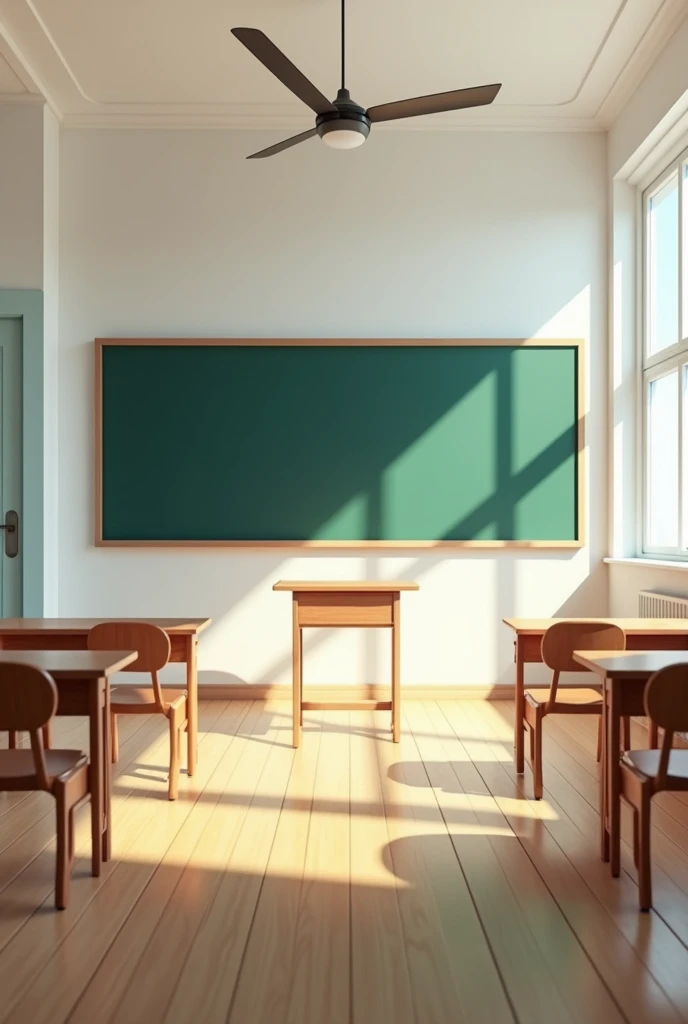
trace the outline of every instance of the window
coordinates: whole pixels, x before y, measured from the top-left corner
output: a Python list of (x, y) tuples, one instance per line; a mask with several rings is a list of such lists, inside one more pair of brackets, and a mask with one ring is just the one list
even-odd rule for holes
[(644, 314), (642, 380), (644, 408), (644, 488), (643, 553), (688, 558), (688, 150), (660, 175), (644, 194), (644, 255), (643, 296)]

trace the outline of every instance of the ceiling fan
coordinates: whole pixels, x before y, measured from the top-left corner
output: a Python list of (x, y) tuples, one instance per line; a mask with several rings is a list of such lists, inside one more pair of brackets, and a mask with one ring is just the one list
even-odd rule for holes
[(275, 155), (317, 135), (330, 147), (336, 149), (352, 149), (364, 144), (373, 123), (492, 104), (502, 85), (496, 84), (450, 91), (375, 106), (366, 110), (353, 101), (345, 84), (346, 28), (345, 0), (341, 0), (341, 45), (342, 83), (335, 100), (330, 102), (260, 30), (242, 27), (231, 29), (234, 36), (289, 89), (316, 113), (315, 127), (251, 155), (247, 159), (261, 159)]

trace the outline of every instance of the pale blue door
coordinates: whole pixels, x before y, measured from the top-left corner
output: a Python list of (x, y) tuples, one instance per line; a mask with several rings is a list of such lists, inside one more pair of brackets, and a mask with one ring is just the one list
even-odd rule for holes
[(5, 617), (22, 616), (22, 524), (23, 520), (22, 493), (22, 318), (0, 317), (0, 570), (0, 616)]

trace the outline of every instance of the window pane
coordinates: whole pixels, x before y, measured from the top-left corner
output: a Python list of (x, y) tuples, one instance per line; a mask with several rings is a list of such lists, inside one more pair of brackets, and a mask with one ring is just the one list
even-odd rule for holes
[(649, 549), (678, 546), (678, 535), (679, 440), (678, 431), (678, 370), (649, 383), (648, 392), (647, 507), (648, 513), (647, 542)]
[(678, 175), (676, 171), (649, 200), (647, 218), (648, 270), (648, 355), (652, 355), (679, 341), (679, 285), (678, 258), (679, 236), (678, 209)]

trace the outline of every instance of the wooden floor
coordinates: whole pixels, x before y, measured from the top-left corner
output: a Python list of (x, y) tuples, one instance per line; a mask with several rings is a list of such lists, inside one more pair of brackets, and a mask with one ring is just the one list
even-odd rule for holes
[[(640, 915), (625, 815), (622, 878), (613, 881), (599, 859), (594, 721), (548, 717), (545, 724), (545, 799), (531, 801), (531, 778), (514, 776), (510, 704), (506, 702), (406, 702), (401, 745), (393, 746), (385, 713), (307, 713), (301, 750), (292, 751), (287, 705), (217, 701), (201, 707), (200, 771), (190, 780), (184, 774), (177, 803), (166, 800), (167, 722), (144, 718), (121, 719), (121, 757), (114, 782), (114, 856), (100, 880), (90, 878), (88, 807), (80, 813), (72, 900), (67, 912), (53, 911), (53, 803), (43, 795), (0, 795), (0, 1021), (16, 1024), (152, 1024), (156, 1022), (340, 1024), (462, 1024), (618, 1024), (666, 1024), (688, 1020), (688, 799), (667, 794), (655, 801), (653, 844), (656, 911)], [(85, 723), (63, 718), (57, 725), (60, 746), (85, 744)], [(634, 725), (636, 746), (645, 745), (644, 729)]]

